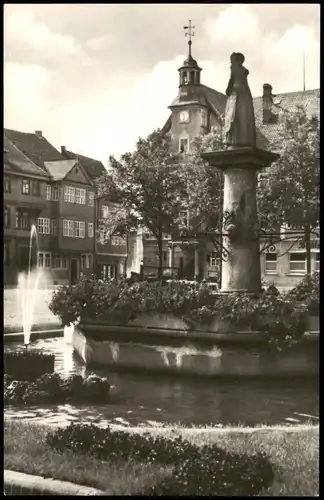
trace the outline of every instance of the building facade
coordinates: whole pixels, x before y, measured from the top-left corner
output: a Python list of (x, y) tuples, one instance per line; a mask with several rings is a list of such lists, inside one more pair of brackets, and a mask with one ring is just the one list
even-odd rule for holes
[(114, 236), (101, 245), (96, 236), (98, 221), (112, 206), (111, 200), (98, 200), (94, 180), (105, 172), (102, 162), (68, 151), (63, 146), (60, 152), (53, 147), (40, 131), (30, 134), (5, 129), (4, 134), (4, 284), (17, 285), (19, 272), (27, 270), (29, 265), (29, 248), (32, 225), (36, 226), (37, 234), (33, 236), (31, 266), (42, 268), (45, 284), (52, 285), (67, 283), (75, 283), (81, 275), (94, 272), (104, 278), (114, 278), (125, 275), (128, 250), (127, 241)]
[[(201, 83), (202, 70), (192, 56), (190, 46), (189, 55), (179, 70), (179, 81), (178, 94), (169, 107), (170, 115), (162, 129), (163, 133), (170, 133), (174, 150), (184, 155), (190, 151), (190, 144), (194, 137), (214, 131), (220, 131), (226, 103), (226, 95), (206, 86)], [(319, 89), (273, 95), (271, 85), (264, 83), (262, 96), (253, 99), (255, 112), (256, 126), (257, 148), (268, 150), (271, 141), (276, 138), (280, 138), (282, 128), (281, 116), (283, 112), (295, 109), (298, 104), (304, 106), (309, 116), (315, 116), (319, 119), (320, 97)], [(166, 265), (176, 268), (178, 277), (192, 280), (199, 278), (213, 281), (219, 273), (221, 263), (218, 250), (210, 241), (185, 242), (176, 240), (170, 241), (166, 238), (164, 243), (165, 261)], [(306, 262), (305, 251), (297, 242), (293, 245), (291, 240), (286, 242), (282, 241), (276, 245), (275, 251), (262, 251), (263, 242), (260, 243), (262, 277), (267, 284), (272, 283), (280, 289), (288, 289), (296, 285), (306, 273)], [(158, 255), (156, 243), (152, 237), (143, 241), (144, 249), (143, 267), (156, 264)], [(320, 262), (319, 241), (316, 237), (312, 239), (312, 270), (319, 269)], [(191, 227), (190, 214), (187, 214), (187, 228)]]

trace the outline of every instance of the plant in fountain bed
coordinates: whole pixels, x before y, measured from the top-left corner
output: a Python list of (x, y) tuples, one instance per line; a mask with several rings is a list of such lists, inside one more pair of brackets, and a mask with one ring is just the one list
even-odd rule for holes
[(4, 352), (4, 372), (17, 380), (24, 380), (33, 381), (45, 373), (54, 373), (54, 363), (55, 359), (54, 355), (33, 351), (23, 351), (19, 352)]
[(149, 433), (142, 434), (132, 433), (125, 431), (114, 431), (109, 428), (102, 429), (92, 425), (72, 424), (67, 427), (51, 431), (47, 436), (46, 440), (48, 445), (61, 452), (66, 449), (70, 450), (75, 453), (91, 454), (102, 460), (127, 460), (131, 459), (141, 463), (158, 464), (172, 468), (172, 476), (146, 491), (141, 492), (142, 495), (166, 495), (170, 496), (189, 495), (224, 495), (228, 496), (239, 495), (247, 496), (259, 494), (262, 489), (269, 486), (274, 478), (274, 471), (271, 463), (264, 453), (260, 453), (250, 456), (230, 453), (214, 445), (206, 445), (202, 447), (195, 446), (180, 436), (170, 439), (163, 436), (154, 436)]
[(68, 402), (77, 402), (81, 403), (96, 402), (107, 402), (110, 385), (106, 378), (97, 377), (96, 375), (90, 375), (85, 378), (79, 375), (71, 375), (70, 377), (64, 378), (56, 373), (53, 374), (46, 374), (32, 382), (13, 380), (8, 374), (4, 380), (4, 404), (36, 404), (40, 403), (55, 404), (60, 404)]
[(318, 279), (314, 277), (287, 294), (281, 293), (274, 287), (270, 287), (262, 293), (253, 295), (244, 293), (222, 294), (214, 294), (209, 285), (203, 282), (192, 283), (173, 280), (165, 281), (128, 283), (124, 281), (118, 284), (114, 281), (103, 282), (91, 277), (85, 277), (74, 287), (62, 287), (54, 294), (50, 307), (53, 313), (60, 317), (64, 325), (81, 316), (81, 321), (88, 322), (99, 320), (105, 323), (125, 324), (141, 313), (148, 314), (168, 313), (182, 319), (188, 327), (194, 329), (202, 324), (207, 330), (215, 318), (228, 321), (242, 330), (246, 328), (261, 332), (271, 348), (281, 349), (298, 341), (306, 330), (307, 318), (307, 300), (312, 299), (312, 305), (318, 296)]

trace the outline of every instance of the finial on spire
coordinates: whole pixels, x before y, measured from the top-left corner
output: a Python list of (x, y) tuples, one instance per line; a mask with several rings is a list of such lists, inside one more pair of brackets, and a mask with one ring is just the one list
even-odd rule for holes
[(192, 42), (191, 38), (196, 34), (191, 30), (195, 29), (195, 27), (191, 25), (191, 20), (189, 20), (189, 24), (188, 25), (183, 27), (186, 31), (185, 36), (188, 36), (189, 38), (188, 44), (189, 48), (189, 56), (191, 56), (191, 48)]

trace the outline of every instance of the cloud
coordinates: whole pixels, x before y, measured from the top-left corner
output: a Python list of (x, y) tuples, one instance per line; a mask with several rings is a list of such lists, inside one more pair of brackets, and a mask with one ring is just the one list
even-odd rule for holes
[(22, 63), (27, 62), (28, 64), (31, 60), (45, 64), (57, 65), (68, 61), (69, 65), (76, 59), (85, 64), (90, 64), (87, 56), (78, 42), (71, 35), (53, 31), (46, 25), (36, 21), (33, 16), (28, 10), (23, 9), (20, 11), (9, 11), (5, 21), (5, 58)]
[(255, 44), (260, 37), (260, 26), (257, 16), (248, 5), (240, 4), (235, 4), (230, 6), (223, 11), (215, 18), (207, 19), (205, 25), (205, 30), (210, 39), (215, 43), (225, 45), (228, 51), (243, 51)]
[(196, 27), (192, 53), (203, 69), (201, 82), (224, 93), (229, 77), (229, 54), (234, 51), (242, 51), (246, 57), (246, 66), (250, 71), (249, 81), (253, 95), (261, 95), (263, 82), (271, 83), (275, 93), (302, 90), (302, 51), (306, 53), (306, 88), (317, 88), (319, 83), (319, 11), (311, 5), (229, 4), (218, 5), (196, 4), (115, 5), (97, 4), (6, 4), (4, 9), (5, 51), (4, 83), (5, 125), (13, 129), (30, 131), (42, 129), (45, 136), (57, 147), (61, 145), (107, 162), (109, 154), (120, 154), (133, 148), (139, 136), (145, 136), (157, 127), (162, 127), (171, 112), (167, 107), (178, 94), (178, 70), (186, 56), (187, 47), (183, 27), (190, 17)]
[(107, 47), (112, 43), (113, 43), (114, 39), (113, 35), (103, 35), (103, 36), (92, 38), (86, 41), (85, 46), (93, 50), (98, 51), (105, 49)]

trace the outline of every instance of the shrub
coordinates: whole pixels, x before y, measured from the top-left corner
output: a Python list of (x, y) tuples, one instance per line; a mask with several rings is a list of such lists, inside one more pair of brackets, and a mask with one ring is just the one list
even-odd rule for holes
[(299, 302), (307, 305), (308, 311), (312, 314), (319, 314), (319, 301), (320, 285), (319, 272), (315, 272), (311, 275), (305, 276), (303, 280), (294, 288), (287, 294), (287, 298), (292, 301)]
[(206, 446), (199, 448), (179, 436), (171, 440), (161, 436), (154, 437), (148, 433), (142, 435), (136, 434), (130, 434), (124, 431), (112, 431), (109, 427), (104, 430), (93, 425), (71, 424), (68, 428), (58, 429), (49, 433), (46, 438), (47, 444), (59, 452), (68, 449), (76, 453), (82, 453), (91, 454), (103, 460), (111, 459), (120, 460), (127, 460), (131, 459), (141, 462), (160, 464), (164, 466), (172, 466), (173, 470), (172, 477), (142, 493), (148, 495), (256, 495), (264, 488), (271, 484), (274, 478), (272, 465), (264, 454), (257, 454), (251, 457), (232, 454), (214, 445)]
[(6, 376), (4, 380), (4, 404), (15, 404), (64, 403), (69, 401), (86, 402), (106, 402), (110, 386), (106, 378), (101, 378), (95, 375), (89, 375), (86, 379), (79, 375), (71, 375), (70, 377), (64, 378), (56, 373), (52, 374), (45, 374), (32, 383), (25, 381), (21, 381), (13, 380), (11, 376)]
[(301, 337), (306, 327), (306, 318), (309, 307), (305, 297), (315, 298), (318, 280), (315, 276), (287, 294), (282, 294), (273, 286), (259, 294), (236, 293), (228, 294), (214, 293), (206, 282), (162, 281), (129, 283), (125, 280), (118, 284), (114, 281), (103, 282), (91, 276), (85, 276), (76, 286), (63, 286), (54, 294), (50, 307), (53, 313), (59, 315), (64, 325), (75, 320), (81, 316), (81, 320), (88, 321), (98, 320), (114, 323), (126, 323), (141, 313), (169, 313), (180, 318), (192, 329), (203, 323), (207, 328), (215, 316), (223, 320), (228, 320), (242, 328), (250, 328), (262, 332), (275, 345), (283, 344), (288, 345)]

